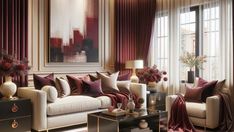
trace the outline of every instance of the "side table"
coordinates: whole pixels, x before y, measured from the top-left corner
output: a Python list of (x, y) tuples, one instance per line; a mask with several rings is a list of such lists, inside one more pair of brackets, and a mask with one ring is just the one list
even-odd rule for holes
[(165, 102), (166, 96), (167, 94), (163, 92), (158, 92), (154, 90), (148, 89), (147, 90), (147, 108), (152, 109), (161, 110), (165, 110)]
[(0, 99), (0, 131), (3, 132), (20, 132), (31, 131), (31, 123), (32, 111), (32, 107), (30, 99), (16, 98), (12, 99)]

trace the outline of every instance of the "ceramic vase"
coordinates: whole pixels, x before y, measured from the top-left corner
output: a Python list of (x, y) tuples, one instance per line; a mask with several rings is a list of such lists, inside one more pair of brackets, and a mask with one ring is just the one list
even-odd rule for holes
[(12, 97), (16, 92), (17, 88), (16, 84), (12, 82), (12, 77), (10, 76), (5, 76), (5, 82), (1, 85), (0, 90), (1, 94), (5, 97), (11, 99)]
[(135, 108), (135, 104), (132, 98), (130, 97), (129, 96), (129, 100), (127, 106), (127, 107), (130, 113), (134, 113), (133, 112)]
[(144, 129), (148, 127), (148, 122), (147, 124), (146, 120), (142, 119), (139, 123), (139, 127), (142, 129)]
[(189, 72), (188, 70), (188, 83), (194, 83), (194, 71), (190, 70)]

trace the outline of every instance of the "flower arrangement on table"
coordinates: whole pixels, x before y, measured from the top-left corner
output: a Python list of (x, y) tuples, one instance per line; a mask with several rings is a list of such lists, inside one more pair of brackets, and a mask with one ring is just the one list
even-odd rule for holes
[(193, 53), (186, 52), (181, 56), (180, 57), (180, 61), (186, 66), (190, 68), (190, 72), (194, 66), (195, 67), (196, 67), (200, 69), (203, 69), (202, 65), (205, 61), (206, 63), (206, 58), (208, 58), (204, 55), (205, 56), (197, 56)]
[(193, 53), (185, 52), (181, 57), (180, 55), (180, 60), (185, 66), (189, 67), (190, 70), (189, 70), (187, 74), (188, 74), (188, 78), (187, 82), (190, 83), (194, 83), (194, 77), (195, 79), (194, 71), (192, 70), (195, 66), (196, 67), (200, 69), (203, 69), (202, 65), (205, 61), (206, 63), (206, 56), (197, 56)]
[(22, 60), (20, 60), (16, 59), (13, 55), (9, 55), (7, 52), (2, 50), (1, 52), (0, 50), (0, 55), (1, 59), (0, 62), (0, 75), (3, 76), (10, 76), (12, 77), (16, 75), (22, 75), (27, 74), (27, 73), (30, 68), (28, 65), (28, 62), (26, 58)]
[(137, 75), (139, 78), (140, 83), (143, 83), (148, 84), (150, 82), (155, 82), (157, 83), (161, 81), (162, 78), (164, 82), (165, 81), (169, 80), (168, 79), (166, 76), (167, 72), (165, 71), (160, 71), (155, 64), (154, 66), (150, 67), (144, 67), (144, 69), (138, 71), (137, 74)]

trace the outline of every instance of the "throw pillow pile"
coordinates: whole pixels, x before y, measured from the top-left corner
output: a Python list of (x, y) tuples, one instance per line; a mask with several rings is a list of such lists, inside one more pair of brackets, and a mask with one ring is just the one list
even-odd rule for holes
[(35, 74), (33, 74), (34, 84), (35, 88), (39, 90), (42, 90), (46, 92), (48, 97), (47, 100), (50, 102), (55, 102), (57, 98), (62, 98), (71, 95), (86, 95), (95, 97), (99, 95), (104, 93), (117, 92), (122, 92), (130, 94), (130, 86), (129, 73), (125, 74), (119, 75), (119, 72), (104, 74), (105, 73), (96, 72), (97, 76), (91, 75), (86, 75), (82, 77), (76, 77), (68, 75), (66, 76), (67, 80), (63, 78), (58, 78), (54, 79), (54, 74), (52, 73), (46, 76), (42, 77)]
[(218, 80), (211, 81), (209, 82), (203, 79), (204, 78), (199, 78), (197, 83), (195, 84), (198, 86), (196, 86), (192, 88), (191, 88), (187, 86), (186, 87), (186, 92), (184, 97), (186, 101), (193, 102), (206, 102), (206, 98), (211, 96), (217, 93), (217, 90), (223, 89), (221, 88), (224, 86), (225, 80), (221, 81), (216, 81)]

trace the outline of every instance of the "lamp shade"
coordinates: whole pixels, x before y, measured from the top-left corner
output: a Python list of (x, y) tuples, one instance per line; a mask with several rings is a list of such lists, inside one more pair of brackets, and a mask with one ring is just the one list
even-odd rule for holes
[(143, 67), (143, 60), (130, 60), (125, 63), (125, 68), (128, 69), (142, 69)]

